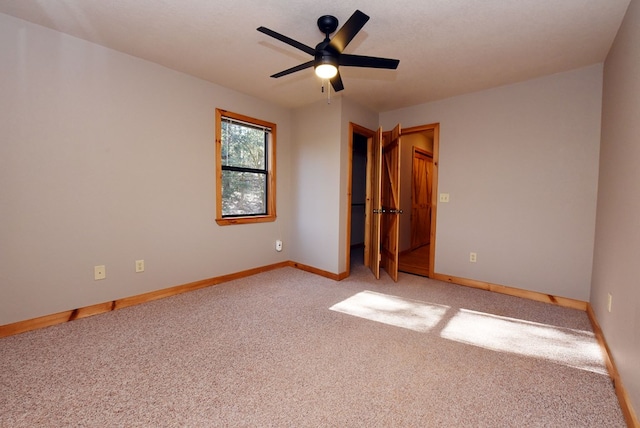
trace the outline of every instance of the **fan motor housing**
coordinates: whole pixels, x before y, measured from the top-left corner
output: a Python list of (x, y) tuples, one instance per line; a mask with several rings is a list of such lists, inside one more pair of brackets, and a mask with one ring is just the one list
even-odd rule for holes
[(332, 47), (328, 41), (323, 41), (316, 46), (315, 59), (314, 64), (314, 68), (321, 64), (333, 64), (337, 69), (338, 65), (338, 59), (339, 53)]

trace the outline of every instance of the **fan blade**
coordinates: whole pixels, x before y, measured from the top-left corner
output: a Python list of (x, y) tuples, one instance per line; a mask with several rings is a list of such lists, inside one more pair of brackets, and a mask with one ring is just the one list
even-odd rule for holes
[(278, 78), (304, 69), (312, 67), (314, 64), (313, 60), (299, 65), (280, 72), (272, 75), (270, 77), (274, 78)]
[(262, 26), (256, 29), (263, 33), (292, 46), (310, 55), (315, 56), (316, 50), (308, 46), (288, 37)]
[(344, 89), (343, 83), (339, 72), (330, 80), (330, 81), (335, 92), (338, 92)]
[(370, 18), (365, 14), (359, 10), (356, 10), (352, 16), (347, 21), (338, 31), (330, 41), (330, 45), (340, 53), (342, 52), (355, 36), (362, 28)]
[(395, 69), (399, 66), (399, 60), (393, 59), (357, 55), (341, 54), (338, 59), (339, 65), (347, 66), (372, 68)]

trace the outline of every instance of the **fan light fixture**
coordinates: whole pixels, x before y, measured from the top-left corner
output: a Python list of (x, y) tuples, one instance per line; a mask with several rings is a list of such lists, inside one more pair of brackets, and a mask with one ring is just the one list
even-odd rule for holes
[(336, 76), (338, 72), (337, 63), (337, 59), (325, 52), (322, 52), (316, 55), (316, 59), (315, 72), (317, 76), (323, 79), (330, 79)]
[(336, 67), (334, 65), (330, 64), (321, 64), (315, 68), (315, 72), (318, 77), (325, 79), (330, 79), (336, 76), (338, 71)]

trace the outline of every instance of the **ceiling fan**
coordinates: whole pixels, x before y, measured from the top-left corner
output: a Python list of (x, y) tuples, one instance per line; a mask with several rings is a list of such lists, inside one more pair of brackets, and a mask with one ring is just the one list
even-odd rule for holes
[(312, 67), (314, 67), (316, 75), (324, 79), (329, 79), (333, 88), (337, 92), (344, 89), (338, 66), (345, 66), (390, 69), (397, 69), (400, 60), (358, 55), (344, 54), (343, 51), (370, 18), (358, 9), (353, 14), (334, 36), (331, 40), (328, 36), (337, 30), (338, 22), (336, 17), (329, 15), (322, 16), (318, 19), (317, 24), (321, 32), (325, 35), (325, 39), (317, 45), (315, 49), (281, 34), (262, 26), (256, 29), (259, 31), (294, 47), (310, 55), (315, 56), (313, 60), (307, 62), (272, 75), (273, 78), (277, 78)]

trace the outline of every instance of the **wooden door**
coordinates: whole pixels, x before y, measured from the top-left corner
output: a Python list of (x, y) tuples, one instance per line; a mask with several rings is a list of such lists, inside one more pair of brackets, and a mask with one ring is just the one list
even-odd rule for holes
[(399, 227), (399, 217), (402, 213), (400, 206), (400, 136), (401, 128), (399, 124), (391, 131), (389, 141), (385, 141), (383, 146), (382, 167), (382, 193), (381, 197), (382, 201), (381, 248), (381, 264), (383, 268), (395, 282), (398, 280)]
[(411, 249), (413, 250), (430, 243), (431, 219), (432, 177), (433, 159), (431, 154), (414, 149), (413, 156), (412, 174), (411, 229)]
[(369, 229), (368, 233), (369, 239), (364, 241), (369, 243), (365, 247), (366, 254), (365, 261), (376, 278), (380, 279), (380, 269), (381, 251), (380, 246), (382, 206), (381, 192), (382, 186), (382, 165), (383, 161), (382, 134), (382, 128), (379, 128), (372, 140), (371, 157), (367, 167), (370, 168), (369, 173), (371, 187), (370, 192), (370, 201), (366, 201), (369, 208), (367, 213)]

